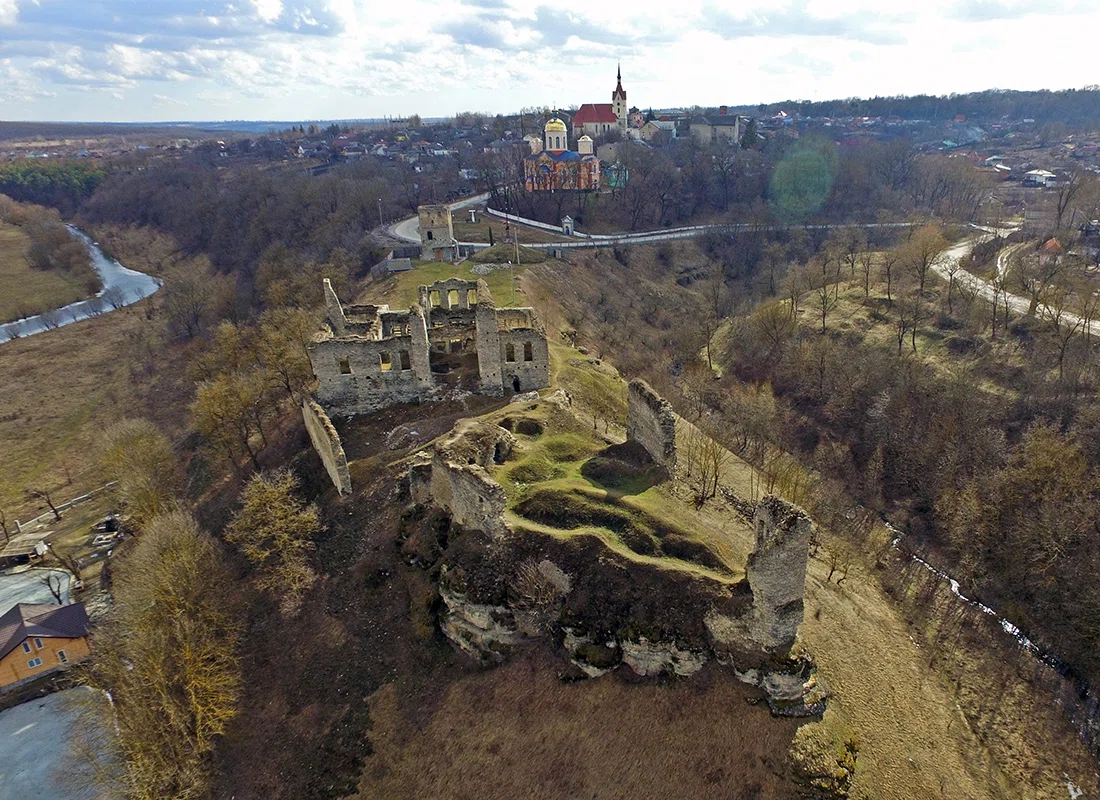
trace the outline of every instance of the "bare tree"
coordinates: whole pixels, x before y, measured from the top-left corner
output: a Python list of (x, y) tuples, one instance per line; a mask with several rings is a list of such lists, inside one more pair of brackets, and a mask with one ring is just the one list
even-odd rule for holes
[(40, 580), (46, 586), (59, 605), (63, 603), (62, 594), (62, 583), (61, 578), (52, 574), (48, 574)]
[(62, 517), (60, 513), (53, 503), (49, 490), (45, 488), (27, 488), (23, 491), (27, 498), (33, 500), (40, 500), (46, 503), (53, 514), (56, 521), (60, 521)]

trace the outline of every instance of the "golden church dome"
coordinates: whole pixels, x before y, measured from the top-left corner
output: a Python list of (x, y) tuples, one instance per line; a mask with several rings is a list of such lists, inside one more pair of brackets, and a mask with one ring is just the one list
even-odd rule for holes
[(544, 131), (549, 132), (566, 132), (567, 128), (564, 122), (555, 116), (549, 120), (544, 127)]

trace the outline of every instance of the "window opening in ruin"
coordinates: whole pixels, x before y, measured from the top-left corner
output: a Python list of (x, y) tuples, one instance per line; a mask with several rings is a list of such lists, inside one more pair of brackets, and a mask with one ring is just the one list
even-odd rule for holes
[(411, 363), (409, 351), (405, 350), (401, 350), (399, 356), (400, 354), (400, 370), (407, 370), (411, 369)]
[(505, 353), (506, 361), (511, 362), (515, 362), (515, 349), (513, 344), (509, 343), (506, 344)]
[(521, 388), (520, 380), (518, 376), (513, 376), (512, 383), (514, 392), (519, 393)]
[(380, 367), (382, 371), (388, 371), (392, 369), (392, 363), (390, 354), (384, 351), (380, 353)]
[(349, 358), (348, 356), (339, 356), (339, 368), (340, 374), (352, 374)]
[(477, 302), (477, 293), (476, 289), (467, 289), (467, 299), (468, 305), (474, 306)]
[(453, 354), (461, 352), (462, 348), (462, 341), (458, 339), (454, 339), (450, 341), (450, 352)]
[(448, 299), (449, 305), (453, 307), (459, 305), (459, 297), (458, 290), (450, 290), (448, 293)]
[(434, 308), (440, 305), (440, 300), (439, 293), (436, 289), (429, 292), (429, 306)]
[(532, 342), (528, 341), (524, 343), (524, 361), (533, 361), (533, 351)]
[(429, 230), (427, 233), (426, 238), (431, 241), (434, 237), (433, 232)]

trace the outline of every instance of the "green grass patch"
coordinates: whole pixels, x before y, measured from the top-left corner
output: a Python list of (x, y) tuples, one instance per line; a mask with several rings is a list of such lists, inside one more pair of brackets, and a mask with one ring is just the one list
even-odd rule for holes
[[(525, 267), (518, 267), (514, 269), (495, 269), (484, 275), (475, 274), (471, 268), (476, 265), (470, 261), (457, 265), (446, 262), (415, 261), (413, 270), (394, 274), (379, 284), (371, 284), (362, 298), (362, 302), (387, 303), (394, 309), (406, 309), (418, 301), (418, 286), (427, 285), (453, 277), (468, 280), (485, 280), (497, 306), (525, 305), (524, 296), (517, 285)], [(516, 285), (513, 294), (513, 271)]]
[(689, 562), (716, 571), (729, 571), (729, 566), (710, 548), (687, 531), (677, 527), (664, 520), (635, 508), (626, 507), (611, 499), (601, 499), (591, 494), (552, 488), (539, 489), (515, 506), (515, 512), (524, 518), (542, 525), (568, 531), (602, 529), (612, 534), (632, 552), (642, 556), (663, 557)]
[(597, 445), (589, 439), (574, 433), (563, 433), (548, 438), (540, 445), (550, 459), (556, 462), (570, 462), (579, 461), (591, 455), (597, 449)]

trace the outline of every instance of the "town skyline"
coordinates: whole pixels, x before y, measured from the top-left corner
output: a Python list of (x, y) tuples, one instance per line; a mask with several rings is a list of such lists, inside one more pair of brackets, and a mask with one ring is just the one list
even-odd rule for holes
[[(632, 106), (662, 108), (898, 95), (963, 93), (1001, 87), (1021, 90), (1075, 88), (1098, 82), (1083, 66), (1089, 33), (1100, 20), (1100, 10), (1078, 1), (974, 0), (960, 4), (899, 2), (886, 11), (868, 0), (742, 4), (735, 13), (708, 1), (683, 4), (613, 3), (575, 10), (546, 5), (518, 6), (507, 0), (456, 0), (441, 4), (415, 0), (397, 7), (370, 7), (354, 0), (259, 0), (243, 3), (186, 1), (166, 9), (117, 0), (89, 5), (57, 0), (0, 0), (0, 117), (11, 120), (154, 122), (194, 120), (285, 120), (364, 119), (407, 116), (446, 117), (465, 111), (512, 113), (524, 107), (569, 107), (608, 100), (607, 84), (619, 63)], [(1036, 36), (1048, 24), (1058, 36)]]

